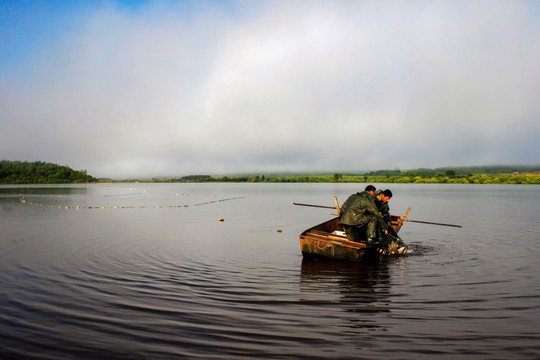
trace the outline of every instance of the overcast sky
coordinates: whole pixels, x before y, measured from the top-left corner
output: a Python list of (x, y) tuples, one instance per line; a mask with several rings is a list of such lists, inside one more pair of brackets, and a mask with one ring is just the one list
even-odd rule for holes
[(51, 162), (90, 172), (92, 176), (120, 178), (204, 174), (264, 173), (288, 171), (347, 171), (497, 164), (540, 164), (540, 1), (340, 1), (334, 0), (254, 1), (65, 1), (0, 1), (0, 159)]

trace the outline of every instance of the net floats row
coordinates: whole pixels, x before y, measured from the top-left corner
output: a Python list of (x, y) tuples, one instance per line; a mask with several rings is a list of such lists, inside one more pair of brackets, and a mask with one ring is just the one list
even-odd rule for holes
[(48, 204), (50, 205), (45, 205), (41, 203), (37, 203), (28, 201), (21, 197), (20, 202), (23, 203), (35, 206), (42, 206), (50, 208), (65, 209), (79, 210), (80, 209), (125, 209), (148, 208), (186, 208), (190, 205), (167, 205), (145, 206), (72, 206), (54, 205)]

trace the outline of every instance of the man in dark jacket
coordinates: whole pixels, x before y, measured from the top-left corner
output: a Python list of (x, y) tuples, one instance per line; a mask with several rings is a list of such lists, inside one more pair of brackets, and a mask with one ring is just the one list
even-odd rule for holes
[(401, 240), (394, 229), (390, 226), (391, 222), (391, 218), (390, 213), (389, 206), (388, 202), (393, 195), (391, 190), (387, 189), (383, 191), (378, 189), (375, 193), (375, 203), (381, 214), (385, 223), (388, 225), (388, 232), (391, 236), (393, 238), (397, 240)]
[(381, 214), (384, 220), (387, 224), (391, 222), (390, 212), (388, 203), (393, 194), (392, 193), (389, 189), (387, 189), (383, 191), (378, 189), (375, 193), (375, 203)]
[(343, 228), (348, 239), (352, 241), (359, 242), (365, 240), (370, 244), (376, 241), (376, 232), (377, 228), (384, 232), (384, 234), (388, 234), (388, 227), (381, 215), (375, 203), (375, 187), (368, 185), (365, 191), (351, 195), (344, 203), (341, 208), (340, 215), (340, 224)]

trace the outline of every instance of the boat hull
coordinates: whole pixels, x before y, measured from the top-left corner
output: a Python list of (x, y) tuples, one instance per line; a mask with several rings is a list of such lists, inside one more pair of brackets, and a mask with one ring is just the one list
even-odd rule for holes
[(362, 243), (349, 241), (346, 236), (341, 232), (343, 231), (339, 223), (339, 218), (334, 218), (323, 223), (306, 230), (300, 236), (300, 244), (302, 253), (304, 257), (319, 258), (326, 258), (340, 260), (360, 260), (375, 247)]
[[(336, 217), (306, 230), (300, 234), (300, 244), (302, 255), (307, 258), (322, 258), (340, 260), (361, 260), (367, 257), (379, 256), (379, 251), (378, 247), (361, 242), (357, 242), (349, 241), (343, 232), (343, 230), (339, 224), (339, 218)], [(402, 224), (402, 222), (399, 216), (393, 216), (391, 225), (397, 234)]]

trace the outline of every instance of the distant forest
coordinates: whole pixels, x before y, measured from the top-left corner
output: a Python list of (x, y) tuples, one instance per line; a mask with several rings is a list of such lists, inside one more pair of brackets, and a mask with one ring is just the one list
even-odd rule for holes
[(53, 163), (37, 162), (32, 162), (10, 161), (2, 160), (0, 163), (0, 184), (59, 184), (96, 182), (97, 179), (87, 174), (86, 170), (80, 171), (76, 171), (67, 166), (61, 166)]
[(540, 166), (482, 166), (478, 167), (454, 167), (430, 169), (424, 168), (404, 171), (398, 170), (380, 170), (357, 174), (344, 173), (324, 174), (317, 175), (311, 174), (276, 174), (233, 176), (213, 177), (209, 175), (193, 175), (170, 179), (132, 180), (125, 180), (129, 182), (137, 181), (144, 182), (275, 182), (317, 182), (326, 183), (330, 182), (341, 183), (445, 183), (468, 184), (540, 184)]
[(176, 178), (129, 179), (125, 180), (97, 179), (87, 174), (86, 170), (76, 171), (67, 166), (63, 166), (51, 163), (11, 161), (1, 160), (0, 165), (0, 184), (57, 184), (107, 182), (139, 182), (143, 183), (162, 182), (268, 182), (277, 183), (282, 182), (361, 183), (445, 183), (468, 184), (540, 184), (540, 166), (490, 166), (468, 167), (449, 167), (430, 169), (423, 168), (403, 171), (399, 170), (380, 170), (361, 173), (291, 174), (271, 174), (213, 177), (209, 175), (192, 175)]

